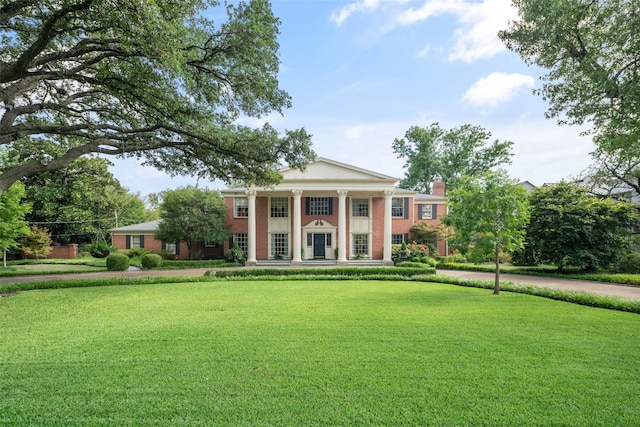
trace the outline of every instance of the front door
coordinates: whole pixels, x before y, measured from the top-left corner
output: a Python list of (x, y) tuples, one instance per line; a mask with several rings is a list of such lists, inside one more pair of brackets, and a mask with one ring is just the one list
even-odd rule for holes
[(313, 257), (318, 258), (325, 259), (325, 238), (326, 238), (324, 233), (320, 234), (313, 234)]

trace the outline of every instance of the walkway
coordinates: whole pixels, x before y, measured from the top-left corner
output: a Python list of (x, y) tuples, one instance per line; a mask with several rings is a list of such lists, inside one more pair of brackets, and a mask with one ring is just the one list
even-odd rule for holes
[[(509, 281), (529, 284), (537, 286), (569, 290), (584, 291), (604, 295), (616, 296), (627, 299), (640, 300), (640, 287), (636, 287), (619, 284), (612, 284), (589, 281), (509, 274), (501, 274), (501, 281)], [(0, 284), (32, 282), (36, 281), (86, 279), (111, 278), (169, 277), (173, 276), (194, 277), (202, 277), (209, 268), (199, 268), (197, 269), (171, 270), (158, 270), (111, 272), (83, 273), (5, 277), (0, 278)], [(449, 270), (438, 270), (438, 274), (465, 279), (494, 280), (494, 274), (481, 272)]]

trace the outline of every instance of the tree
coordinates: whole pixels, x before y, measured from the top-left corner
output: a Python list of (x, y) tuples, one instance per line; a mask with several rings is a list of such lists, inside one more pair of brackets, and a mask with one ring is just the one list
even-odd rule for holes
[(39, 228), (32, 224), (28, 235), (21, 240), (21, 248), (24, 254), (28, 257), (34, 257), (38, 259), (47, 257), (51, 251), (51, 235), (46, 228)]
[(30, 204), (21, 202), (25, 194), (24, 186), (19, 182), (15, 183), (6, 191), (0, 197), (0, 249), (3, 253), (3, 266), (6, 267), (6, 251), (19, 246), (17, 240), (18, 238), (29, 234), (29, 229), (28, 224), (24, 217), (31, 209)]
[(575, 0), (559, 1), (513, 0), (513, 4), (518, 8), (519, 19), (510, 23), (509, 28), (498, 34), (509, 49), (518, 53), (527, 64), (534, 64), (550, 71), (542, 78), (544, 85), (535, 91), (551, 104), (546, 116), (556, 118), (562, 124), (582, 124), (591, 121), (593, 126), (590, 130), (599, 152), (612, 154), (625, 152), (640, 159), (640, 30), (640, 3), (634, 0)]
[(509, 179), (505, 171), (488, 171), (477, 177), (464, 176), (461, 180), (460, 185), (449, 192), (448, 201), (449, 212), (445, 218), (445, 224), (453, 227), (455, 232), (453, 246), (463, 252), (470, 250), (474, 258), (482, 259), (490, 255), (495, 256), (495, 271), (494, 294), (499, 294), (499, 256), (501, 251), (509, 251), (522, 245), (526, 225), (529, 218), (529, 209), (526, 190), (515, 182)]
[(640, 196), (640, 158), (636, 158), (632, 157), (631, 153), (619, 153), (609, 154), (601, 152), (594, 155), (596, 163), (590, 167), (583, 179), (584, 182), (590, 185), (592, 191), (596, 194), (606, 191), (610, 194), (615, 190), (628, 189)]
[(207, 190), (192, 186), (188, 186), (173, 190), (162, 191), (162, 201), (160, 207), (160, 222), (155, 238), (167, 242), (173, 242), (186, 241), (190, 259), (197, 255), (196, 250), (200, 250), (203, 244), (222, 244), (229, 235), (228, 229), (225, 224), (226, 210), (223, 198), (217, 191)]
[(4, 168), (0, 177), (0, 193), (17, 180), (65, 167), (81, 156), (92, 153), (140, 157), (147, 164), (173, 174), (187, 174), (210, 178), (237, 179), (250, 183), (265, 184), (279, 181), (279, 162), (284, 161), (293, 167), (302, 168), (315, 156), (310, 147), (310, 137), (304, 129), (287, 131), (281, 136), (268, 123), (257, 129), (239, 124), (238, 119), (259, 118), (273, 112), (281, 113), (292, 104), (289, 95), (278, 87), (279, 57), (277, 40), (279, 20), (273, 15), (268, 0), (250, 0), (232, 5), (226, 3), (226, 22), (217, 25), (203, 14), (206, 7), (221, 8), (217, 0), (160, 0), (149, 2), (126, 0), (5, 0), (0, 8), (0, 144), (33, 152), (33, 158)]
[(467, 124), (460, 127), (447, 130), (441, 128), (438, 123), (433, 123), (429, 128), (412, 127), (406, 132), (404, 139), (395, 139), (393, 143), (393, 149), (399, 158), (405, 158), (405, 176), (398, 185), (402, 188), (409, 189), (427, 194), (431, 194), (431, 184), (437, 180), (443, 181), (446, 185), (447, 190), (455, 187), (463, 175), (474, 176), (496, 166), (511, 162), (513, 142), (496, 140), (488, 146), (485, 145), (491, 136), (485, 129)]
[(138, 223), (155, 219), (153, 215), (145, 209), (144, 203), (139, 195), (129, 193), (109, 171), (108, 167), (111, 163), (105, 159), (93, 157), (83, 157), (60, 169), (21, 179), (26, 187), (26, 198), (33, 206), (33, 210), (27, 217), (27, 221), (47, 227), (55, 241), (62, 244), (73, 243), (87, 243), (93, 240), (103, 238), (106, 231), (111, 228)]
[(619, 257), (631, 249), (633, 242), (630, 228), (637, 220), (637, 211), (633, 204), (608, 198), (600, 199), (587, 193), (586, 189), (567, 182), (562, 182), (549, 186), (536, 188), (530, 193), (531, 217), (527, 230), (527, 241), (531, 250), (536, 252), (543, 261), (553, 263), (561, 271), (568, 266), (589, 270), (608, 267), (616, 263)]
[(442, 239), (446, 239), (447, 233), (446, 227), (442, 223), (436, 224), (430, 224), (425, 221), (420, 221), (411, 226), (410, 233), (411, 238), (415, 243), (426, 245), (429, 249), (429, 254), (437, 254), (437, 242)]

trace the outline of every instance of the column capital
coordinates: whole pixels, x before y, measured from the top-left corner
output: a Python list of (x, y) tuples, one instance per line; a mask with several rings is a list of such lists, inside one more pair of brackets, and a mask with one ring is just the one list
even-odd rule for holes
[(392, 190), (384, 190), (383, 194), (384, 194), (385, 199), (393, 197), (394, 193), (394, 191)]
[(348, 192), (348, 190), (337, 190), (338, 196), (341, 198), (345, 198), (347, 196)]
[(255, 198), (257, 193), (256, 190), (252, 189), (247, 189), (245, 192), (249, 198)]
[(303, 193), (303, 190), (299, 189), (293, 189), (292, 192), (293, 196), (297, 198), (301, 197)]

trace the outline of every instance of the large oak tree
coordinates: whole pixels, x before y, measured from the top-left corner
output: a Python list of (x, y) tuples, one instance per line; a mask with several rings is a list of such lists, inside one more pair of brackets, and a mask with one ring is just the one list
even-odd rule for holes
[(636, 0), (565, 0), (561, 1), (513, 0), (513, 4), (518, 10), (519, 18), (511, 23), (508, 29), (498, 34), (509, 49), (518, 53), (527, 64), (536, 65), (548, 71), (542, 78), (543, 86), (535, 91), (549, 103), (548, 118), (557, 118), (560, 124), (589, 124), (588, 134), (593, 135), (596, 146), (595, 156), (599, 166), (611, 169), (612, 177), (618, 179), (638, 192), (637, 163), (640, 158), (640, 3)]
[[(0, 193), (19, 179), (64, 167), (82, 155), (96, 153), (140, 157), (145, 163), (173, 174), (190, 174), (211, 178), (234, 179), (263, 184), (278, 181), (277, 167), (282, 160), (294, 167), (303, 167), (314, 155), (310, 147), (310, 137), (303, 129), (287, 131), (281, 136), (269, 123), (257, 128), (240, 125), (238, 119), (263, 117), (272, 112), (282, 112), (292, 104), (289, 95), (278, 87), (278, 21), (266, 0), (253, 0), (223, 7), (214, 0), (157, 0), (152, 2), (131, 0), (3, 0), (0, 4), (0, 144), (9, 148), (18, 145), (35, 153), (29, 161), (3, 168), (0, 178)], [(214, 13), (227, 17), (217, 22), (206, 18)], [(59, 150), (39, 150), (54, 144)]]

